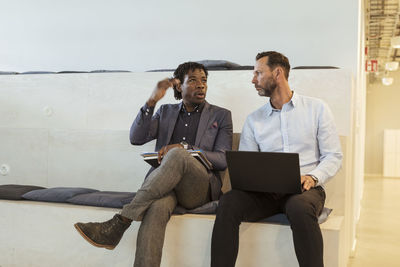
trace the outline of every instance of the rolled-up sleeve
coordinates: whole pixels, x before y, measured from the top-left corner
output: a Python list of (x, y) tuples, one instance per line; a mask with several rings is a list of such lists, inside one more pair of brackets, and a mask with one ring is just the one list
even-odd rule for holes
[(318, 185), (323, 185), (331, 179), (337, 172), (341, 166), (343, 154), (342, 154), (340, 142), (336, 127), (333, 116), (328, 106), (326, 104), (321, 107), (318, 119), (318, 127), (317, 138), (320, 156), (320, 161), (316, 168), (307, 174), (313, 175), (318, 178)]

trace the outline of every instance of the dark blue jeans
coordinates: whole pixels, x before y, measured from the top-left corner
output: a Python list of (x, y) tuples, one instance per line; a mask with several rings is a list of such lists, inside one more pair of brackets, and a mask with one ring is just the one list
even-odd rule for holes
[(238, 253), (239, 241), (239, 226), (242, 221), (257, 221), (279, 213), (285, 213), (290, 221), (293, 237), (296, 256), (301, 267), (323, 267), (323, 243), (321, 231), (318, 222), (318, 218), (323, 208), (325, 200), (325, 193), (323, 187), (316, 187), (302, 193), (303, 194), (288, 195), (232, 190), (221, 197), (214, 226), (212, 238), (211, 257), (211, 267), (234, 267)]

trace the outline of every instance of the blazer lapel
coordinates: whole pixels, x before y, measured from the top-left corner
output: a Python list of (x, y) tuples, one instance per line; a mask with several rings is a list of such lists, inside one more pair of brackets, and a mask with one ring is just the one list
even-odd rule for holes
[(182, 106), (182, 101), (180, 104), (176, 105), (175, 104), (167, 117), (171, 119), (168, 120), (168, 130), (167, 134), (166, 145), (169, 144), (174, 130), (175, 126), (179, 113), (180, 110)]
[(207, 128), (208, 123), (211, 118), (210, 106), (208, 102), (205, 102), (205, 104), (202, 112), (201, 115), (197, 131), (196, 135), (195, 146), (199, 147), (200, 145), (201, 140)]

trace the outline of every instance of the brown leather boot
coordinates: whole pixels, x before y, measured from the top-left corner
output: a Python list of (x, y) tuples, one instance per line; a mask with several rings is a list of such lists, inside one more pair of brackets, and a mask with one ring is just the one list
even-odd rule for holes
[(131, 222), (125, 222), (119, 214), (115, 214), (113, 218), (107, 221), (100, 223), (95, 222), (95, 223), (90, 222), (88, 223), (79, 223), (79, 222), (74, 225), (77, 230), (81, 235), (85, 239), (94, 246), (101, 247), (112, 250), (117, 246), (127, 228), (130, 226)]

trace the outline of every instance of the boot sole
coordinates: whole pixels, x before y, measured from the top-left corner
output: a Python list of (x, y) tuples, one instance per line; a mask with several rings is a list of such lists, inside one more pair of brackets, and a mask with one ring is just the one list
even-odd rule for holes
[(114, 246), (100, 244), (95, 242), (87, 236), (85, 234), (79, 227), (77, 224), (74, 224), (75, 229), (76, 229), (81, 236), (92, 245), (97, 247), (104, 248), (110, 250), (112, 250), (116, 247)]

